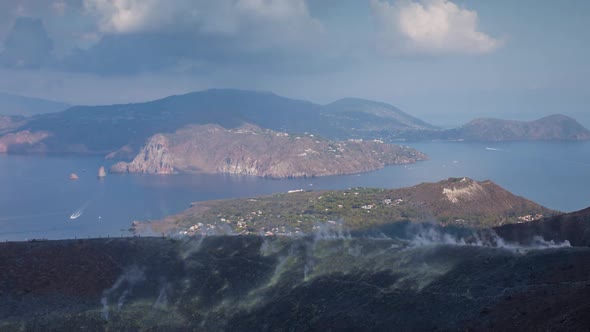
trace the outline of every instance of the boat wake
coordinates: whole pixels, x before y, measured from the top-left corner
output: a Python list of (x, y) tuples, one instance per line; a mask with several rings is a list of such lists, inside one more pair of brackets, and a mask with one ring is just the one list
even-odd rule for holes
[(84, 209), (82, 208), (78, 210), (71, 214), (69, 218), (72, 220), (76, 219), (82, 215), (84, 211)]
[(90, 200), (85, 203), (77, 210), (71, 214), (69, 218), (70, 220), (74, 220), (80, 217), (84, 212), (87, 207), (91, 201), (92, 200)]
[(485, 150), (494, 151), (502, 151), (504, 150), (496, 148), (490, 147), (486, 147)]

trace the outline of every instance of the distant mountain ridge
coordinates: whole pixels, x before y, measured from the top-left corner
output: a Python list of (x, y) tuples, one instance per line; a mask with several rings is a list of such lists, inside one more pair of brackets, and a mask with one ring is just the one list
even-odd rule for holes
[(0, 92), (0, 116), (4, 115), (7, 116), (30, 116), (39, 114), (59, 112), (65, 110), (71, 106), (67, 103), (59, 102), (38, 98), (22, 96)]
[(333, 127), (342, 129), (341, 135), (347, 136), (364, 137), (373, 137), (384, 134), (388, 132), (402, 133), (410, 131), (421, 131), (438, 129), (436, 127), (408, 114), (393, 106), (386, 103), (357, 98), (344, 98), (326, 105), (322, 109), (322, 114)]
[[(384, 115), (391, 130), (397, 132), (433, 127), (392, 107), (382, 107), (378, 115), (368, 109), (361, 109), (354, 114), (343, 114), (334, 109), (348, 103), (342, 102), (326, 106), (304, 101), (282, 97), (273, 93), (227, 89), (212, 89), (140, 103), (98, 106), (74, 106), (62, 112), (35, 116), (14, 131), (24, 130), (49, 132), (53, 134), (42, 142), (43, 148), (48, 152), (62, 152), (106, 154), (128, 145), (136, 149), (143, 145), (146, 139), (157, 133), (170, 133), (188, 124), (216, 124), (226, 128), (234, 128), (247, 123), (263, 128), (292, 133), (314, 133), (330, 138), (344, 139), (358, 136), (346, 125), (346, 121), (353, 121), (366, 127), (377, 126), (384, 130)], [(14, 152), (38, 151), (38, 147), (18, 146)], [(360, 136), (371, 135), (366, 131), (361, 131)]]
[[(263, 92), (227, 89), (212, 89), (140, 103), (97, 106), (75, 106), (60, 112), (37, 115), (30, 118), (6, 120), (0, 135), (12, 134), (10, 139), (0, 136), (1, 150), (10, 153), (61, 153), (110, 155), (116, 157), (130, 157), (137, 153), (149, 137), (159, 133), (172, 133), (184, 126), (214, 124), (230, 129), (246, 124), (251, 124), (262, 128), (291, 133), (311, 133), (331, 139), (382, 139), (386, 141), (409, 140), (455, 140), (478, 141), (547, 140), (581, 140), (590, 139), (590, 132), (574, 120), (563, 115), (556, 115), (530, 122), (525, 122), (491, 119), (478, 119), (458, 128), (446, 130), (441, 130), (388, 104), (356, 98), (345, 98), (326, 105), (321, 105), (306, 101), (282, 97), (270, 92)], [(125, 154), (111, 154), (125, 149)], [(41, 139), (19, 139), (25, 137), (36, 137)]]

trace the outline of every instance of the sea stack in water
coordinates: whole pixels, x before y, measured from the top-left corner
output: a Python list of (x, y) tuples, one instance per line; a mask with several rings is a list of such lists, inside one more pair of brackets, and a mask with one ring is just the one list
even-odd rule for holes
[(104, 166), (101, 166), (98, 171), (97, 177), (99, 178), (103, 178), (106, 177), (106, 172)]

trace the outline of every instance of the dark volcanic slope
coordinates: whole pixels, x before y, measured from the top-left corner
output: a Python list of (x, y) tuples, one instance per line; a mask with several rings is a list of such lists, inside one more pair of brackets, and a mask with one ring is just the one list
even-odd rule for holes
[(450, 140), (485, 141), (508, 141), (531, 140), (585, 140), (590, 139), (590, 131), (573, 119), (564, 115), (552, 115), (531, 122), (515, 121), (485, 118), (481, 119), (476, 119), (458, 128), (443, 131), (427, 133), (432, 138)]
[(590, 247), (590, 208), (588, 208), (577, 212), (546, 218), (537, 222), (509, 225), (505, 225), (495, 228), (496, 232), (504, 238), (510, 241), (516, 241), (526, 243), (534, 242), (534, 236), (540, 236), (548, 240), (561, 241), (568, 240), (573, 245)]
[[(570, 248), (534, 250), (508, 250), (499, 248), (457, 245), (440, 245), (383, 238), (291, 238), (235, 236), (184, 239), (140, 238), (9, 243), (0, 243), (0, 331), (31, 330), (73, 331), (128, 330), (278, 331), (287, 330), (396, 330), (514, 330), (525, 331), (554, 330), (583, 331), (589, 326), (590, 294), (590, 248)], [(440, 242), (451, 243), (446, 236), (439, 236)], [(416, 239), (424, 239), (424, 235), (416, 234)]]

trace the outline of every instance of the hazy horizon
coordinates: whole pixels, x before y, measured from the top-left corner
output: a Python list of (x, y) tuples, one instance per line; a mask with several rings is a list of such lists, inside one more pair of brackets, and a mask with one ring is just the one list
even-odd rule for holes
[(584, 33), (589, 25), (583, 14), (590, 9), (590, 3), (583, 1), (556, 3), (548, 1), (400, 0), (341, 1), (285, 0), (240, 0), (206, 1), (58, 0), (46, 1), (23, 0), (3, 2), (0, 6), (0, 91), (8, 93), (84, 105), (138, 102), (210, 88), (231, 88), (272, 91), (282, 96), (324, 104), (345, 97), (355, 97), (387, 102), (412, 115), (438, 125), (456, 125), (477, 117), (495, 117), (529, 121), (555, 112), (572, 116), (588, 127), (590, 122), (586, 106), (590, 100), (590, 68), (586, 60), (590, 55), (590, 36)]

